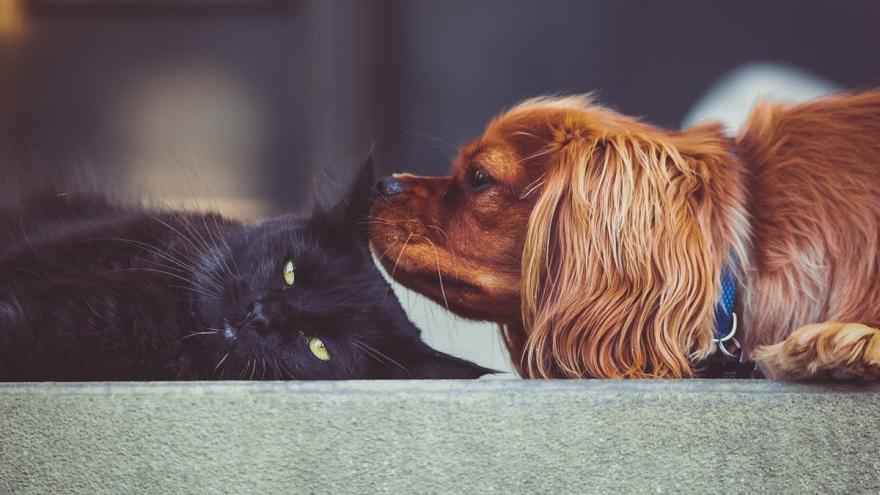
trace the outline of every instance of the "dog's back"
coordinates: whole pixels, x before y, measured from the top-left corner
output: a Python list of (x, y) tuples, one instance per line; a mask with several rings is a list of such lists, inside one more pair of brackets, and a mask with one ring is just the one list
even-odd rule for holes
[(752, 248), (744, 308), (745, 326), (755, 338), (749, 340), (752, 345), (768, 344), (782, 340), (793, 330), (805, 324), (824, 321), (856, 321), (872, 325), (880, 323), (880, 169), (880, 90), (860, 94), (834, 96), (795, 106), (761, 104), (755, 109), (737, 141), (737, 152), (751, 173), (748, 182)]

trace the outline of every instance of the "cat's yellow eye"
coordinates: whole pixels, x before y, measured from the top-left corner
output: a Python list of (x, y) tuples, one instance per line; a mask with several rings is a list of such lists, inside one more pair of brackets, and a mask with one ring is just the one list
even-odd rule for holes
[(308, 342), (309, 348), (314, 355), (319, 359), (323, 361), (330, 361), (330, 356), (329, 352), (322, 341), (315, 337), (311, 337)]
[(293, 286), (295, 279), (295, 272), (294, 265), (292, 261), (288, 261), (284, 266), (283, 272), (283, 276), (285, 283), (289, 286)]

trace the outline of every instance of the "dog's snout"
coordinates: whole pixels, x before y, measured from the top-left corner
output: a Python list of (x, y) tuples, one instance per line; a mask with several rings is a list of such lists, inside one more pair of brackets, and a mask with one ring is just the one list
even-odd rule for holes
[(377, 190), (382, 196), (389, 197), (405, 192), (405, 188), (404, 184), (392, 176), (387, 176), (380, 179), (377, 184)]

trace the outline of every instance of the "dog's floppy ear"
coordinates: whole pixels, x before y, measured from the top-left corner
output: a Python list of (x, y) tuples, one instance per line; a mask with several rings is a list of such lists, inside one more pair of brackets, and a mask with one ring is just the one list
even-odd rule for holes
[(725, 176), (726, 143), (717, 127), (706, 126), (677, 134), (636, 135), (623, 131), (613, 135), (574, 139), (562, 145), (550, 159), (544, 185), (530, 218), (523, 256), (523, 321), (528, 335), (523, 360), (525, 374), (535, 377), (680, 377), (692, 375), (692, 360), (706, 356), (712, 349), (713, 310), (725, 244), (724, 231), (731, 216), (718, 202), (734, 203), (733, 199), (718, 199), (718, 189)]

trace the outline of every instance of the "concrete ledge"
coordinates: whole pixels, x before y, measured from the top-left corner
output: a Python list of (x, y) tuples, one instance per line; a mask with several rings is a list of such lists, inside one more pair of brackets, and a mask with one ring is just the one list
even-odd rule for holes
[(0, 493), (373, 493), (877, 493), (880, 488), (880, 389), (874, 386), (785, 384), (766, 381), (540, 381), (282, 383), (0, 384)]

